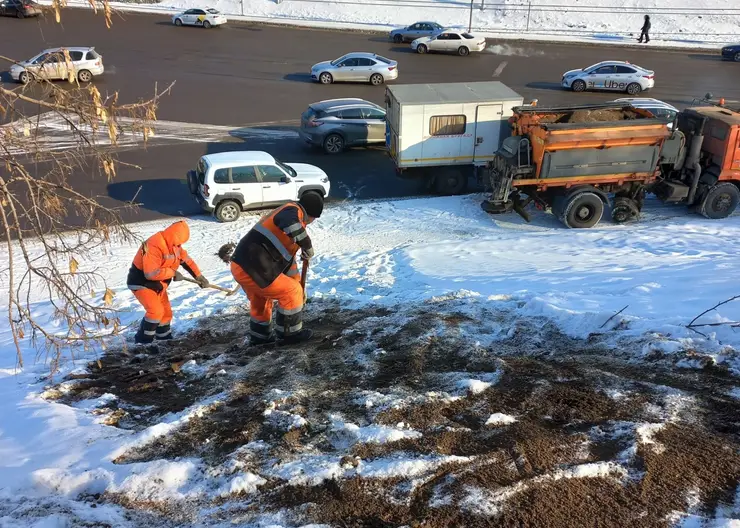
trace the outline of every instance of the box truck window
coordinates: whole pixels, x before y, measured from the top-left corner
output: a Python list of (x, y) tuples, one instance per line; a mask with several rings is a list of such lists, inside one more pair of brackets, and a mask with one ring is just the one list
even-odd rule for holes
[(449, 115), (445, 116), (431, 116), (429, 130), (431, 136), (462, 135), (465, 133), (466, 127), (466, 115)]

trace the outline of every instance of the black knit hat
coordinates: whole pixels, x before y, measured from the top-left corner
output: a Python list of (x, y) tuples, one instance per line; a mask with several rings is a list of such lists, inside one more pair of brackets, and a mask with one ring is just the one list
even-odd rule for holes
[(299, 202), (309, 216), (316, 218), (320, 218), (324, 205), (324, 200), (321, 195), (315, 192), (307, 192), (301, 196)]

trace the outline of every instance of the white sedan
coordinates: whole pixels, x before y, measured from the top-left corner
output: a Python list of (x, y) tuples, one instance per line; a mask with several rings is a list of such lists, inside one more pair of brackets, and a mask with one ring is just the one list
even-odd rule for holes
[(576, 92), (582, 92), (586, 90), (602, 90), (626, 92), (631, 95), (636, 95), (643, 91), (653, 88), (655, 83), (654, 76), (654, 71), (645, 69), (637, 65), (621, 61), (605, 61), (583, 69), (569, 71), (563, 74), (561, 81), (562, 87), (571, 89)]
[(176, 14), (172, 16), (172, 21), (174, 25), (179, 26), (187, 25), (194, 26), (200, 26), (207, 29), (216, 26), (224, 25), (227, 21), (226, 17), (217, 10), (212, 8), (202, 9), (198, 8), (194, 8), (181, 13)]
[(430, 36), (418, 38), (411, 43), (411, 48), (419, 54), (424, 54), (430, 51), (449, 52), (454, 52), (461, 56), (467, 56), (471, 52), (480, 52), (484, 50), (486, 46), (486, 41), (484, 37), (479, 36), (464, 32), (447, 29)]

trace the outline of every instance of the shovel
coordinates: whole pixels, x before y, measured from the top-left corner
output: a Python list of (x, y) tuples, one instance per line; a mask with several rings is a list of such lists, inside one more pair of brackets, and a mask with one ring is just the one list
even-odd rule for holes
[[(219, 286), (213, 284), (209, 284), (208, 288), (210, 288), (221, 291), (226, 293), (226, 296), (230, 296), (236, 293), (239, 288), (238, 284), (234, 289), (230, 289)], [(183, 276), (183, 280), (194, 284), (198, 284), (198, 282), (192, 279)]]
[(307, 303), (306, 282), (309, 265), (309, 259), (304, 259), (302, 263), (302, 270), (300, 282), (304, 294), (304, 298), (303, 300), (305, 305)]

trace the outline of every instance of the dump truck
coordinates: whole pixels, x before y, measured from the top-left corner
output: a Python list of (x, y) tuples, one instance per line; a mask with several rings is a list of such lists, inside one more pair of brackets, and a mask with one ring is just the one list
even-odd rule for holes
[(708, 104), (687, 109), (677, 114), (672, 130), (667, 121), (655, 118), (649, 111), (618, 103), (547, 108), (537, 107), (517, 107), (509, 120), (512, 132), (487, 166), (491, 195), (482, 205), (483, 209), (493, 214), (515, 211), (529, 221), (525, 207), (533, 201), (540, 208), (549, 209), (569, 228), (588, 228), (598, 224), (606, 210), (610, 210), (613, 221), (621, 223), (638, 219), (646, 193), (652, 193), (664, 202), (684, 203), (708, 218), (723, 218), (732, 214), (740, 200), (740, 114), (724, 106)]
[(513, 108), (523, 104), (523, 98), (500, 81), (481, 82), (393, 85), (386, 88), (386, 144), (388, 153), (394, 162), (399, 176), (406, 178), (424, 178), (438, 194), (459, 194), (465, 191), (471, 177), (476, 175), (476, 169), (480, 167), (482, 173), (500, 145), (501, 140), (509, 135), (509, 119), (513, 114)]

